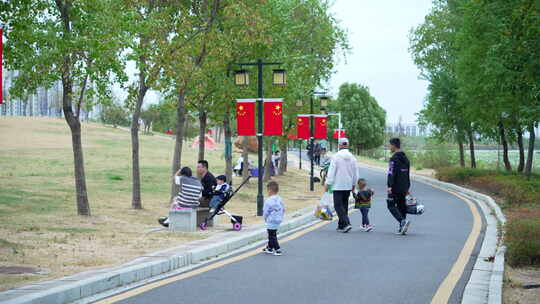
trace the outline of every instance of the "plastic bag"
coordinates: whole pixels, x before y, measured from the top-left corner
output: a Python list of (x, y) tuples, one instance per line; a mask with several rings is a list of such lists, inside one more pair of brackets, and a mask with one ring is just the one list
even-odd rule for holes
[(333, 204), (333, 195), (328, 192), (325, 192), (322, 196), (320, 200), (320, 206), (332, 206)]
[(323, 220), (332, 220), (333, 216), (333, 214), (330, 206), (333, 204), (333, 195), (327, 192), (323, 194), (323, 195), (318, 206), (316, 206), (315, 213), (314, 215), (318, 218), (322, 219)]

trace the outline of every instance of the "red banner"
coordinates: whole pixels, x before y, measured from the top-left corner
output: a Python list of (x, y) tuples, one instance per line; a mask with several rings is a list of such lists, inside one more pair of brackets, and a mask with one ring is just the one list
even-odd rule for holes
[(345, 130), (344, 129), (338, 130), (340, 129), (335, 129), (333, 134), (333, 138), (336, 139), (341, 138), (345, 138), (346, 136)]
[(237, 99), (236, 109), (237, 119), (237, 130), (238, 136), (252, 136), (256, 135), (255, 126), (255, 100), (251, 99)]
[(327, 137), (327, 124), (328, 120), (327, 119), (327, 115), (315, 115), (314, 128), (314, 138), (317, 139), (326, 139)]
[(3, 29), (0, 28), (0, 104), (3, 104), (3, 77), (2, 73), (3, 67)]
[(282, 125), (282, 121), (283, 99), (263, 99), (264, 109), (264, 127), (263, 136), (279, 136), (283, 135)]
[(310, 116), (308, 115), (298, 115), (297, 118), (297, 137), (300, 139), (309, 139), (310, 137)]

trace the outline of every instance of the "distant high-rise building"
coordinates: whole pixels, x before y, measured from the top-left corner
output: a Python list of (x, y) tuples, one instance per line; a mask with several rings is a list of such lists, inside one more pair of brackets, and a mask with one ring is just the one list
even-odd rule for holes
[(408, 136), (431, 136), (431, 127), (426, 127), (420, 126), (415, 123), (388, 123), (386, 126), (386, 133), (398, 135), (402, 134)]

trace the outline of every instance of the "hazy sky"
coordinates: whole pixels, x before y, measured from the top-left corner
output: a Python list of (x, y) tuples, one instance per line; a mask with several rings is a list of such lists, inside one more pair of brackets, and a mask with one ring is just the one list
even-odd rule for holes
[(330, 88), (336, 95), (340, 85), (345, 82), (351, 82), (360, 83), (368, 86), (372, 95), (377, 99), (379, 103), (387, 112), (387, 122), (396, 122), (401, 114), (404, 122), (412, 122), (416, 120), (415, 113), (421, 109), (427, 86), (427, 82), (418, 79), (419, 72), (413, 63), (408, 50), (408, 34), (411, 28), (421, 23), (431, 7), (431, 0), (336, 0), (332, 10), (340, 21), (342, 26), (348, 31), (350, 45), (352, 49), (345, 62), (341, 60), (337, 66), (335, 75), (331, 79)]

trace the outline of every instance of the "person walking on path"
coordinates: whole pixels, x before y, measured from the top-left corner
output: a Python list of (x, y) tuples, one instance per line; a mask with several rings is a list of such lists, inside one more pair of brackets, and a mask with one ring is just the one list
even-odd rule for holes
[(354, 189), (358, 179), (358, 166), (356, 158), (351, 153), (348, 148), (349, 142), (347, 138), (340, 138), (339, 143), (339, 151), (333, 156), (326, 180), (325, 189), (325, 193), (330, 187), (333, 192), (334, 206), (336, 212), (338, 216), (338, 224), (337, 231), (348, 233), (352, 228), (348, 215), (349, 195)]
[(278, 194), (279, 190), (279, 184), (274, 181), (270, 181), (267, 185), (267, 189), (269, 197), (265, 200), (263, 208), (263, 215), (267, 227), (268, 237), (268, 243), (267, 247), (263, 249), (263, 252), (277, 256), (282, 255), (278, 241), (277, 236), (277, 231), (280, 225), (283, 220), (285, 209), (284, 204), (281, 198)]
[(390, 145), (390, 149), (393, 154), (389, 162), (389, 166), (387, 180), (388, 191), (387, 206), (390, 212), (399, 223), (399, 227), (397, 233), (403, 235), (407, 234), (410, 225), (410, 221), (406, 219), (407, 210), (406, 197), (409, 192), (410, 184), (410, 163), (405, 153), (401, 151), (401, 143), (399, 138), (393, 138), (389, 140)]
[(367, 182), (363, 177), (358, 180), (358, 191), (355, 195), (355, 209), (360, 209), (362, 216), (362, 229), (367, 232), (373, 231), (373, 225), (370, 224), (369, 217), (369, 213), (371, 206), (372, 198), (375, 193), (373, 189), (367, 187)]

